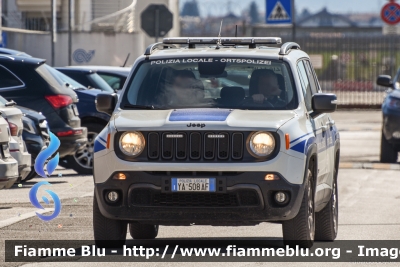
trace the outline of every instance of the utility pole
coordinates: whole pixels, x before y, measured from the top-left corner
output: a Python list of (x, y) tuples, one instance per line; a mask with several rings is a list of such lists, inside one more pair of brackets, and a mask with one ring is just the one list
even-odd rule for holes
[(291, 0), (292, 10), (292, 41), (295, 42), (296, 38), (296, 13), (295, 4), (295, 0)]
[(68, 7), (68, 65), (71, 66), (72, 61), (71, 56), (72, 58), (72, 14), (73, 10), (72, 5), (73, 7), (72, 2), (74, 0), (69, 0)]
[(57, 40), (57, 34), (56, 36), (57, 28), (57, 19), (56, 15), (57, 11), (56, 6), (56, 0), (50, 0), (51, 2), (51, 26), (51, 61), (53, 68), (55, 65), (55, 44)]

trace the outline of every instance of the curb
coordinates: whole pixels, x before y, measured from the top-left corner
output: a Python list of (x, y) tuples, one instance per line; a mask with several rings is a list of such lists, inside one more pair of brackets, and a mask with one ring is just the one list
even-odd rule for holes
[(375, 163), (358, 163), (346, 162), (342, 162), (339, 164), (339, 168), (344, 169), (365, 169), (384, 170), (400, 170), (400, 164), (395, 164)]

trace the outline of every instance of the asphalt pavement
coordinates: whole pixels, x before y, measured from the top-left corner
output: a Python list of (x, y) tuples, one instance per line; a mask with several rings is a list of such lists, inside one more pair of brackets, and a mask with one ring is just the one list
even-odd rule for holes
[[(382, 120), (380, 111), (338, 111), (333, 117), (339, 129), (341, 138), (341, 166), (338, 179), (339, 193), (339, 225), (338, 240), (400, 240), (400, 215), (398, 207), (400, 206), (400, 164), (392, 164), (381, 165), (377, 164), (379, 157), (380, 132)], [(56, 240), (93, 240), (92, 221), (93, 182), (92, 176), (79, 176), (71, 170), (58, 168), (48, 181), (53, 185), (46, 188), (58, 193), (63, 206), (60, 216), (50, 222), (44, 223), (35, 216), (37, 209), (33, 207), (29, 201), (28, 193), (31, 187), (43, 179), (37, 178), (7, 190), (0, 190), (0, 234), (2, 241), (0, 245), (0, 265), (11, 266), (92, 266), (92, 263), (43, 263), (39, 264), (9, 263), (4, 263), (4, 240), (16, 239), (23, 240), (31, 239)], [(163, 240), (178, 240), (182, 239), (197, 240), (208, 240), (211, 244), (217, 240), (235, 238), (248, 240), (271, 239), (282, 239), (281, 225), (275, 224), (263, 223), (257, 226), (241, 227), (222, 227), (200, 226), (181, 227), (161, 226), (157, 238)], [(234, 266), (249, 266), (260, 265), (283, 266), (283, 264), (251, 263), (218, 263), (217, 265)], [(141, 266), (182, 266), (178, 263), (134, 263)], [(323, 263), (328, 266), (349, 266), (355, 264), (349, 263)], [(320, 266), (320, 263), (297, 263), (296, 266)], [(189, 263), (198, 266), (216, 266), (212, 263), (197, 264)], [(96, 266), (113, 266), (109, 263), (96, 263)], [(132, 266), (132, 263), (118, 263), (118, 266)], [(128, 233), (128, 242), (132, 240)]]

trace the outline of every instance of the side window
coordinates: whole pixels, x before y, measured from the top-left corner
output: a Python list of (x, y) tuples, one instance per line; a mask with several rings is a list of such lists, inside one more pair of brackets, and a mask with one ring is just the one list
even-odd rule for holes
[(100, 77), (104, 79), (113, 89), (120, 89), (121, 81), (121, 79), (119, 77), (103, 74), (98, 73)]
[(308, 111), (311, 111), (312, 109), (311, 101), (312, 97), (311, 85), (310, 84), (307, 73), (306, 68), (303, 63), (303, 61), (300, 61), (297, 65), (298, 72), (300, 80), (302, 87), (302, 89), (305, 100), (306, 107)]
[(400, 74), (398, 74), (397, 80), (395, 82), (395, 88), (400, 89)]
[(1, 66), (0, 67), (0, 89), (14, 87), (23, 86), (24, 84), (12, 73), (8, 70)]
[(306, 68), (308, 77), (310, 82), (312, 94), (318, 93), (319, 89), (318, 83), (315, 78), (314, 74), (313, 69), (310, 62), (308, 60), (304, 60), (303, 62)]

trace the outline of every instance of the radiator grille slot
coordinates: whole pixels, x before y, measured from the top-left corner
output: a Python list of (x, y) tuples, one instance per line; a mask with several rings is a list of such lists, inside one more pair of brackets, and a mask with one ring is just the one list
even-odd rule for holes
[(149, 133), (148, 138), (148, 155), (149, 159), (158, 159), (159, 157), (159, 146), (160, 148), (159, 141), (159, 137), (158, 133)]
[(176, 139), (176, 158), (180, 160), (182, 160), (186, 159), (187, 149), (187, 137), (186, 133), (178, 133), (178, 135), (182, 135), (182, 137)]
[(243, 134), (241, 133), (234, 133), (232, 136), (232, 158), (236, 160), (241, 159), (243, 156)]
[(173, 149), (174, 139), (172, 138), (168, 138), (167, 136), (172, 133), (165, 133), (163, 134), (162, 149), (162, 157), (165, 159), (172, 159), (173, 155)]

